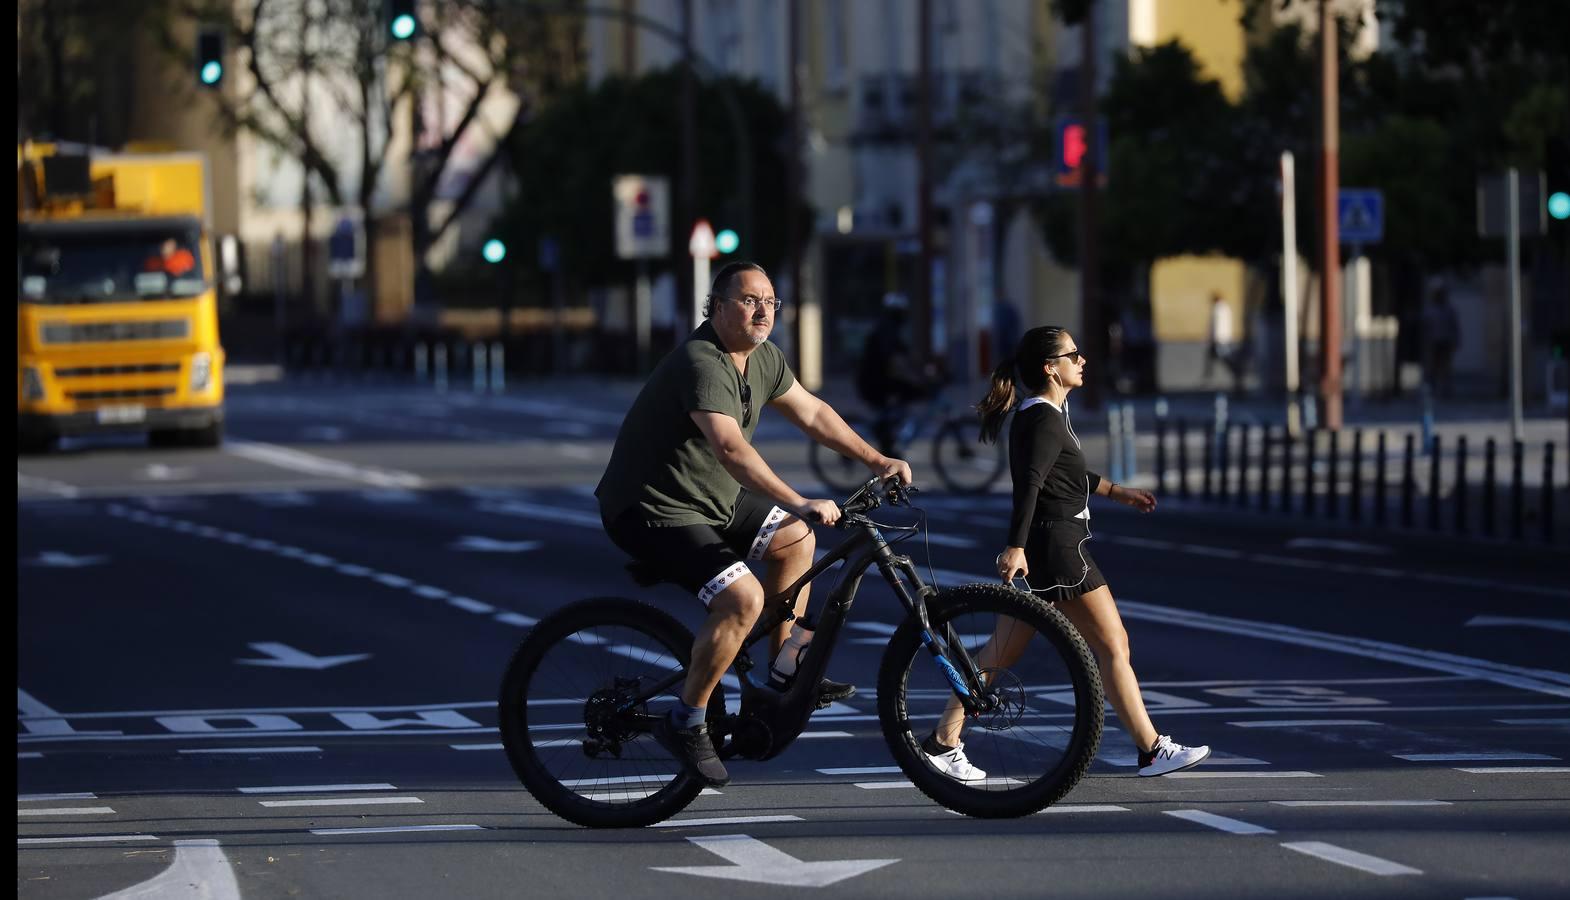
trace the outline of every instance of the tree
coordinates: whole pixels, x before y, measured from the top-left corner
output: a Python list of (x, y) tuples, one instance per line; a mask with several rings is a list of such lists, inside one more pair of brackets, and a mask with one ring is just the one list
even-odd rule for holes
[[(556, 239), (561, 249), (562, 272), (580, 285), (622, 284), (632, 279), (635, 267), (615, 257), (611, 185), (614, 175), (628, 173), (673, 175), (680, 170), (679, 110), (671, 98), (678, 95), (682, 70), (677, 66), (631, 79), (609, 78), (596, 85), (572, 87), (538, 117), (521, 128), (510, 145), (511, 163), (518, 182), (518, 195), (495, 224), (494, 232), (505, 235), (510, 247), (520, 248), (518, 270), (525, 284), (542, 279), (533, 250), (545, 236)], [(698, 83), (697, 157), (701, 177), (696, 194), (699, 212), (720, 228), (740, 214), (740, 198), (734, 194), (740, 160), (722, 91), (733, 93), (753, 150), (751, 191), (760, 214), (752, 216), (754, 235), (742, 235), (752, 258), (771, 269), (786, 255), (785, 203), (797, 202), (803, 211), (801, 222), (812, 219), (801, 198), (786, 198), (787, 114), (774, 96), (755, 82), (726, 78), (722, 84), (710, 79)], [(663, 259), (651, 261), (657, 272), (668, 265)], [(686, 234), (672, 234), (672, 241), (685, 241)]]

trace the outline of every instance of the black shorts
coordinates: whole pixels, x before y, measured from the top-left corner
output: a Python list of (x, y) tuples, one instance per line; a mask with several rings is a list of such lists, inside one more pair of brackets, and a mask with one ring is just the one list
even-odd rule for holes
[(1025, 579), (1032, 591), (1049, 600), (1062, 599), (1079, 596), (1106, 585), (1106, 580), (1088, 551), (1090, 533), (1087, 519), (1044, 520), (1033, 524), (1028, 534), (1025, 551), (1029, 574)]
[(706, 606), (720, 593), (749, 571), (745, 561), (762, 559), (776, 532), (789, 516), (786, 511), (764, 498), (743, 489), (738, 499), (730, 521), (725, 525), (655, 526), (642, 521), (635, 506), (605, 526), (607, 534), (618, 547), (635, 559), (652, 566), (665, 578), (694, 593)]

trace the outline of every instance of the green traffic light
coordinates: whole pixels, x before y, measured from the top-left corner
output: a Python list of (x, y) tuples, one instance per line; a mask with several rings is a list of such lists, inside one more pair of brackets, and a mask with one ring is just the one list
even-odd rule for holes
[(486, 261), (493, 264), (501, 262), (506, 257), (506, 247), (504, 243), (497, 239), (490, 239), (483, 244), (482, 255)]
[(1547, 202), (1547, 209), (1550, 216), (1557, 220), (1563, 220), (1570, 219), (1570, 193), (1560, 191), (1550, 195)]
[(414, 34), (416, 27), (416, 21), (413, 15), (407, 14), (401, 14), (392, 20), (390, 27), (393, 37), (399, 40), (406, 40)]
[(208, 61), (202, 67), (200, 71), (200, 78), (203, 84), (210, 85), (217, 84), (220, 80), (223, 72), (221, 63), (214, 61)]
[(719, 253), (726, 254), (733, 252), (739, 247), (739, 236), (734, 230), (726, 228), (720, 231), (715, 238), (715, 246)]

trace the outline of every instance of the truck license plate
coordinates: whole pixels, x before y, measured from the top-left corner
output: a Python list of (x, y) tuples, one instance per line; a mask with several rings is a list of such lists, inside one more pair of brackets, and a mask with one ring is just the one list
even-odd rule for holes
[(101, 424), (125, 424), (142, 422), (145, 418), (145, 408), (138, 405), (113, 405), (99, 408), (96, 413), (97, 421)]

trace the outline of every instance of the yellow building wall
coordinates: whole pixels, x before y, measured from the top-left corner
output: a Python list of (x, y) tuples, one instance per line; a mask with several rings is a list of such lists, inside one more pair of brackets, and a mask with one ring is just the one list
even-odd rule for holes
[(1243, 88), (1242, 64), (1245, 52), (1245, 32), (1238, 22), (1242, 13), (1242, 0), (1147, 0), (1153, 4), (1155, 43), (1159, 44), (1176, 39), (1189, 48), (1201, 65), (1204, 75), (1219, 81), (1227, 97), (1234, 101), (1241, 95)]
[(1182, 256), (1163, 259), (1152, 266), (1150, 277), (1151, 303), (1154, 332), (1158, 341), (1205, 341), (1208, 336), (1210, 297), (1212, 292), (1219, 292), (1232, 311), (1235, 338), (1242, 338), (1244, 325), (1245, 268), (1240, 261), (1221, 257)]

